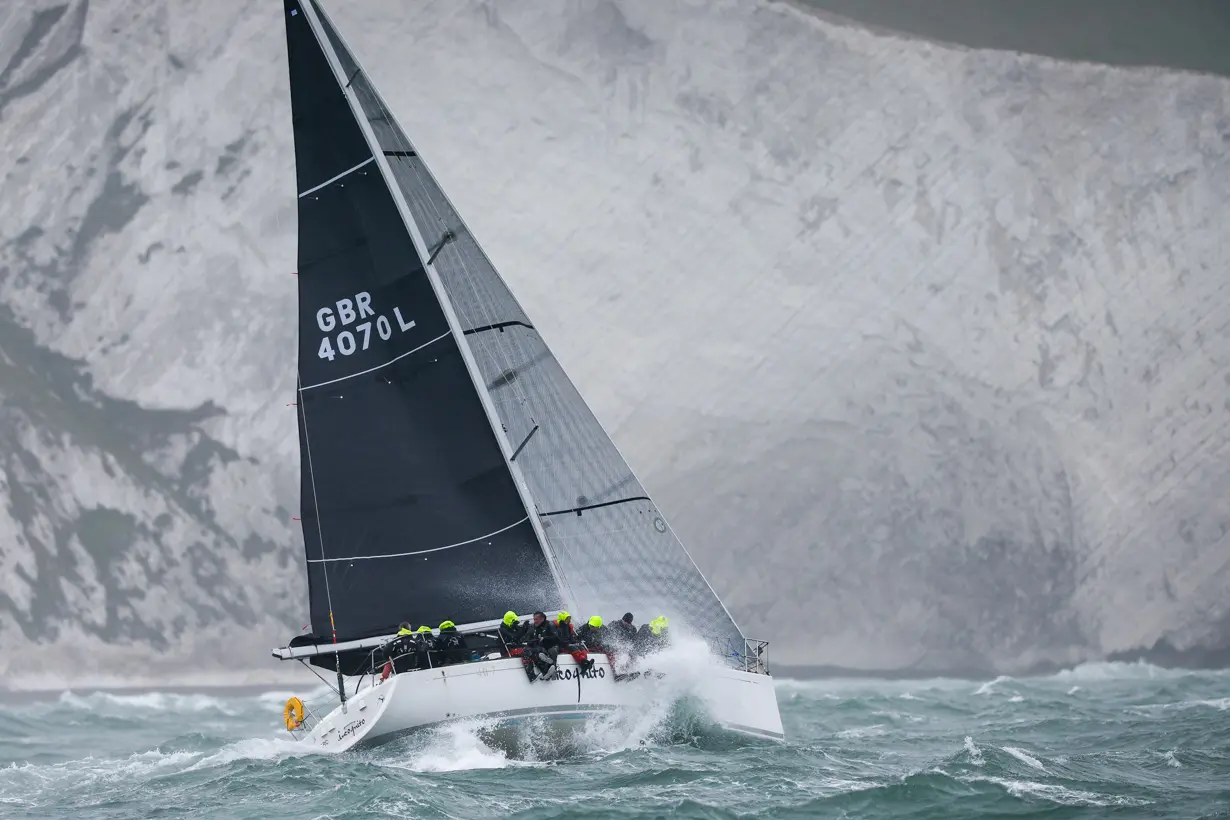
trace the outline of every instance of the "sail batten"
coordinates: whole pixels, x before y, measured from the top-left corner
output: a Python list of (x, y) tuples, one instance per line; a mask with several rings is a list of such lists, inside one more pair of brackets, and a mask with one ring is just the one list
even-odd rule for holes
[(342, 561), (359, 561), (402, 558), (410, 556), (423, 555), (466, 546), (495, 537), (524, 524), (529, 521), (530, 517), (526, 516), (497, 530), (459, 542), (425, 549), (390, 554), (362, 555), (343, 557), (308, 559), (308, 563), (324, 563)]
[(300, 199), (307, 196), (331, 184), (340, 180), (354, 172), (359, 170), (375, 160), (374, 156), (365, 160), (313, 187), (299, 194)]
[(451, 331), (447, 331), (425, 342), (417, 347), (396, 356), (383, 363), (374, 366), (362, 371), (315, 384), (299, 387), (300, 392), (327, 386), (351, 379), (369, 374), (393, 364), (406, 357), (418, 352), (435, 343), (451, 336)]

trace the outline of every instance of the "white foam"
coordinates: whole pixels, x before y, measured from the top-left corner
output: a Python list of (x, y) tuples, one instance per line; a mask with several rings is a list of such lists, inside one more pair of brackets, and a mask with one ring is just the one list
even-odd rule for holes
[(1157, 710), (1185, 710), (1203, 708), (1210, 708), (1222, 711), (1230, 711), (1230, 697), (1225, 698), (1188, 700), (1177, 702), (1154, 704), (1146, 704), (1127, 710), (1145, 715)]
[(231, 743), (211, 754), (201, 757), (185, 770), (191, 771), (222, 766), (241, 760), (279, 760), (284, 758), (326, 753), (318, 747), (288, 738), (250, 738)]
[(1045, 772), (1046, 770), (1043, 764), (1039, 760), (1020, 748), (1009, 746), (1003, 746), (1001, 749), (1021, 762), (1038, 770)]
[(1177, 768), (1181, 768), (1182, 766), (1181, 762), (1177, 759), (1175, 750), (1172, 750), (1165, 753), (1163, 757), (1169, 767)]
[(995, 686), (1011, 679), (1007, 676), (999, 676), (994, 679), (981, 685), (973, 694), (983, 696), (995, 694)]
[(1080, 682), (1119, 680), (1164, 679), (1183, 677), (1192, 674), (1190, 670), (1162, 668), (1142, 661), (1135, 662), (1093, 662), (1081, 664), (1071, 669), (1061, 671), (1045, 678), (1050, 680)]
[(0, 783), (34, 781), (41, 785), (70, 781), (77, 783), (109, 782), (119, 779), (141, 778), (164, 773), (167, 769), (176, 769), (197, 759), (200, 753), (183, 751), (164, 753), (156, 749), (131, 755), (126, 758), (99, 758), (91, 757), (55, 764), (14, 763), (0, 771)]
[(150, 692), (131, 694), (118, 694), (106, 692), (96, 692), (83, 696), (76, 695), (70, 690), (65, 690), (56, 701), (61, 705), (88, 711), (166, 711), (194, 713), (213, 711), (229, 715), (236, 714), (233, 705), (217, 697), (203, 694), (183, 694), (160, 692)]
[(1194, 707), (1209, 707), (1217, 709), (1220, 711), (1226, 711), (1230, 710), (1230, 697), (1223, 697), (1225, 698), (1200, 700), (1185, 702)]
[(974, 742), (971, 735), (964, 738), (963, 748), (967, 753), (972, 764), (978, 766), (983, 766), (985, 762), (981, 751)]
[(1154, 802), (1123, 796), (1102, 794), (1072, 789), (1059, 785), (986, 776), (959, 778), (968, 782), (973, 781), (989, 782), (1001, 786), (1011, 795), (1016, 797), (1029, 796), (1042, 798), (1061, 805), (1080, 806), (1139, 806), (1148, 805)]
[(447, 772), (469, 770), (506, 768), (513, 764), (504, 752), (489, 746), (480, 739), (479, 733), (493, 722), (475, 721), (466, 721), (440, 727), (424, 734), (412, 749), (411, 756), (407, 760), (387, 765), (416, 772)]
[(848, 739), (880, 736), (884, 735), (888, 732), (883, 725), (878, 724), (866, 727), (856, 727), (840, 731), (835, 734), (836, 737)]

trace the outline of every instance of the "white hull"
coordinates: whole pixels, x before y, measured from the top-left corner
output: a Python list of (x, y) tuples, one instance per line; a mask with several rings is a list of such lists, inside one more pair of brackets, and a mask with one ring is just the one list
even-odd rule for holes
[[(519, 659), (498, 659), (403, 673), (357, 693), (313, 725), (302, 740), (332, 752), (389, 742), (413, 731), (459, 720), (493, 720), (505, 725), (536, 717), (556, 727), (567, 725), (583, 726), (587, 719), (624, 709), (644, 710), (657, 693), (679, 692), (676, 673), (616, 682), (606, 655), (594, 654), (595, 668), (585, 676), (569, 655), (559, 656), (559, 680), (530, 682)], [(717, 665), (707, 666), (696, 675), (687, 675), (686, 692), (700, 699), (715, 722), (731, 731), (780, 740), (784, 734), (771, 677)]]

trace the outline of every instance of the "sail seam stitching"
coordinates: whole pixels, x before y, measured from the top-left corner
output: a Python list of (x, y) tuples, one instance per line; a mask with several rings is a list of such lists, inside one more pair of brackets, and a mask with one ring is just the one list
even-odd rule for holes
[(373, 155), (366, 160), (317, 185), (299, 194), (298, 197), (302, 198), (319, 190), (345, 177), (370, 163), (374, 162), (375, 158)]
[(324, 382), (302, 387), (300, 388), (300, 392), (336, 383), (367, 374), (388, 366), (405, 357), (417, 352), (450, 335), (450, 332), (446, 332), (384, 363), (359, 372)]
[(309, 563), (318, 563), (405, 557), (446, 550), (478, 542), (510, 530), (528, 521), (528, 515), (518, 521), (490, 533), (457, 543), (430, 549), (393, 554), (329, 558), (309, 559)]

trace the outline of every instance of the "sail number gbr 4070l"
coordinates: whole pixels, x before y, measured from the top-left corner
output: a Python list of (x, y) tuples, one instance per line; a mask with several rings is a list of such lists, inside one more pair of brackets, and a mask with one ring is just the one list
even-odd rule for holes
[[(358, 292), (353, 299), (345, 298), (336, 301), (335, 307), (327, 306), (316, 311), (317, 325), (324, 334), (321, 340), (318, 351), (318, 357), (332, 362), (337, 354), (348, 356), (359, 350), (366, 350), (370, 347), (373, 330), (383, 341), (388, 341), (394, 333), (394, 325), (386, 315), (377, 315), (371, 304), (371, 295), (367, 292)], [(392, 310), (393, 318), (402, 333), (416, 326), (414, 320), (405, 321), (399, 307), (395, 306)], [(339, 327), (345, 328), (359, 321), (352, 330), (342, 329), (334, 335), (329, 335)]]

